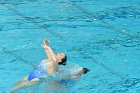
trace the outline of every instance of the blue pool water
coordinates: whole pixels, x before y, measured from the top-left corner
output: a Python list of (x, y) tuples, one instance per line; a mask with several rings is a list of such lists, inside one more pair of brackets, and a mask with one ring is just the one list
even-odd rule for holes
[[(9, 93), (13, 85), (19, 80), (30, 73), (33, 68), (43, 59), (45, 58), (45, 54), (43, 49), (41, 46), (43, 38), (47, 37), (50, 41), (51, 45), (56, 52), (62, 51), (67, 54), (68, 58), (68, 65), (73, 63), (85, 67), (89, 68), (91, 70), (88, 74), (84, 75), (80, 79), (73, 82), (69, 83), (68, 88), (68, 93), (140, 93), (140, 0), (0, 0), (0, 93)], [(25, 90), (23, 88), (22, 93), (44, 93), (43, 91), (44, 89), (40, 87), (43, 83), (32, 88), (34, 89), (29, 88)], [(60, 91), (55, 91), (55, 93), (63, 93)], [(47, 83), (54, 82), (52, 81)]]

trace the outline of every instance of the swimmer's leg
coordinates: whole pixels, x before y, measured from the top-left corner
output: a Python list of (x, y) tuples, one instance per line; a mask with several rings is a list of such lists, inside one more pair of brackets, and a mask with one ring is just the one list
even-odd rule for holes
[(29, 87), (37, 83), (39, 80), (38, 78), (34, 78), (34, 79), (30, 81), (29, 82), (28, 77), (26, 77), (16, 83), (14, 87), (12, 89), (10, 93), (13, 93), (19, 89), (26, 88), (24, 87)]

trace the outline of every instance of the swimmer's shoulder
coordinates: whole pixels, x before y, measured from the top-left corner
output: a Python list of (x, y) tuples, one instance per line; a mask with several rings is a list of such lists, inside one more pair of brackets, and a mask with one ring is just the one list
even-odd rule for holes
[(41, 60), (44, 62), (54, 62), (50, 59), (43, 59), (45, 60)]

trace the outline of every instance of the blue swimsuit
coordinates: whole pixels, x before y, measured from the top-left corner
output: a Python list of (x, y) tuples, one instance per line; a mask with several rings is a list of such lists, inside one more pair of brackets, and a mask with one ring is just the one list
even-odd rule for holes
[(42, 61), (33, 71), (29, 74), (28, 79), (30, 81), (35, 78), (41, 79), (47, 75), (47, 70), (48, 64), (51, 64), (48, 62)]

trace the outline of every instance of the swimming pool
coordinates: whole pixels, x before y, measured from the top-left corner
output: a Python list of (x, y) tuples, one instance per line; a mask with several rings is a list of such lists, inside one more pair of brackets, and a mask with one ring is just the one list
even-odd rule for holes
[(69, 92), (76, 93), (140, 93), (140, 55), (140, 6), (140, 0), (102, 0), (15, 0), (1, 0), (0, 3), (0, 45), (0, 93), (8, 93), (15, 82), (28, 74), (40, 60), (45, 59), (45, 54), (43, 49), (41, 46), (43, 38), (48, 37), (51, 42), (51, 45), (54, 49), (57, 52), (61, 51), (66, 53), (68, 56), (68, 64), (75, 63), (80, 65), (84, 67), (88, 67), (91, 71), (86, 75), (82, 76), (72, 87), (73, 87)]

